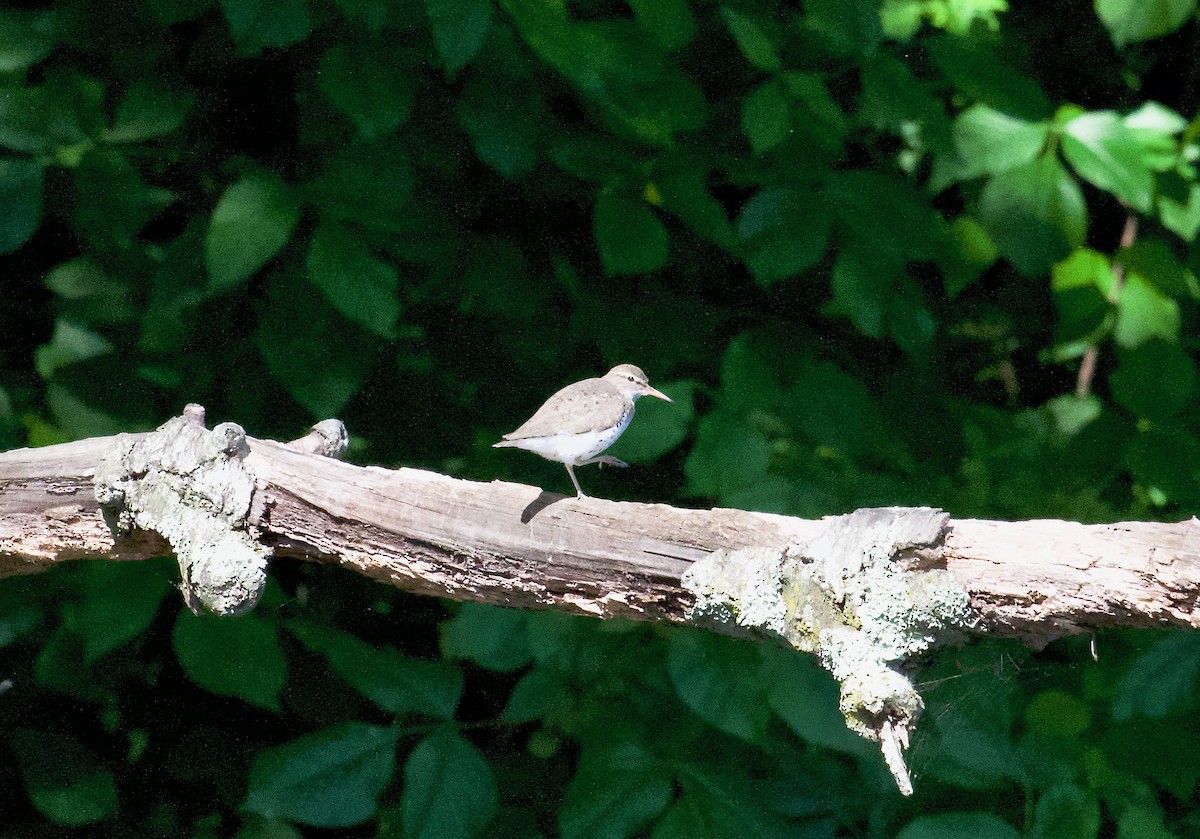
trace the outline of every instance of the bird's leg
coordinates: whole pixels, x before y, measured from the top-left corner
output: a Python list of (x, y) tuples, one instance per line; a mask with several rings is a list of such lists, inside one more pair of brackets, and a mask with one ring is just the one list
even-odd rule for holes
[(564, 464), (571, 480), (577, 492), (577, 498), (586, 498), (587, 496), (583, 492), (576, 478), (571, 464)]
[(576, 465), (587, 465), (595, 463), (602, 465), (607, 465), (625, 468), (628, 464), (612, 456), (600, 456), (581, 461)]

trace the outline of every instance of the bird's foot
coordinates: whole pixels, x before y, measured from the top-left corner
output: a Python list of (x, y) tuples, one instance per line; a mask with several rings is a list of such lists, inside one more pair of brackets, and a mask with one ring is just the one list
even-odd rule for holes
[(586, 463), (595, 463), (600, 464), (601, 468), (605, 465), (616, 467), (625, 468), (629, 467), (627, 463), (611, 456), (601, 456), (591, 459)]

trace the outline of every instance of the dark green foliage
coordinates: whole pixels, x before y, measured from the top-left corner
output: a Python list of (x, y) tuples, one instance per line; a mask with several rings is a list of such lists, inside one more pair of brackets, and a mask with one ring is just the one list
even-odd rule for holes
[[(697, 506), (721, 505), (816, 517), (872, 504), (931, 504), (961, 516), (1109, 521), (1188, 517), (1200, 508), (1197, 348), (1200, 119), (1197, 0), (1106, 0), (1007, 7), (1005, 0), (570, 0), (125, 0), (103, 5), (64, 0), (0, 9), (0, 450), (156, 426), (191, 401), (261, 437), (289, 439), (334, 413), (348, 422), (358, 463), (419, 465), (473, 480), (500, 477), (568, 490), (560, 466), (489, 446), (560, 386), (623, 361), (639, 364), (675, 403), (647, 404), (613, 453), (634, 465), (587, 476), (595, 495)], [(184, 613), (169, 562), (81, 564), (0, 584), (0, 812), (6, 835), (295, 837), (315, 827), (327, 836), (800, 837), (1179, 839), (1198, 835), (1197, 643), (1188, 635), (1116, 634), (1058, 643), (1041, 653), (984, 642), (927, 661), (920, 675), (928, 709), (910, 753), (918, 795), (901, 801), (874, 747), (845, 730), (831, 679), (797, 653), (690, 631), (451, 604), (404, 595), (341, 570), (275, 562), (270, 591), (254, 615), (230, 620)]]

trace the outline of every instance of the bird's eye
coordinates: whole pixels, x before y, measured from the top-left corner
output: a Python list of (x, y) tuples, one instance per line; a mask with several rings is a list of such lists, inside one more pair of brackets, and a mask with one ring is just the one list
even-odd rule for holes
[(631, 375), (627, 377), (629, 382), (635, 382), (635, 377), (634, 377)]

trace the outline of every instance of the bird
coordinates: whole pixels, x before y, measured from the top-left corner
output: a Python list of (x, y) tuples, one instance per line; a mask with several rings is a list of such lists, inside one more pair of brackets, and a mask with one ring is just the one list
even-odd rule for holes
[(549, 460), (564, 464), (579, 498), (587, 498), (576, 477), (573, 467), (595, 463), (621, 467), (629, 465), (616, 458), (599, 455), (617, 440), (632, 420), (636, 400), (642, 396), (651, 396), (670, 402), (670, 398), (650, 385), (644, 371), (631, 364), (618, 364), (603, 376), (582, 380), (566, 386), (555, 393), (521, 426), (493, 445), (497, 447), (516, 447), (534, 452)]

